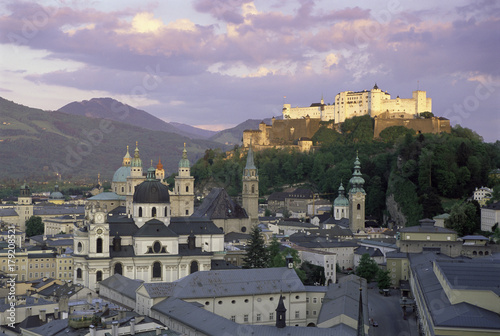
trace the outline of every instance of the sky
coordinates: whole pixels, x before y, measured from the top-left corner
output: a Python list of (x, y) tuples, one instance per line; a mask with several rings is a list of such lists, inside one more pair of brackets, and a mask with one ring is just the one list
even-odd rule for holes
[(231, 127), (248, 119), (260, 119), (281, 115), (282, 105), (307, 106), (323, 99), (332, 104), (337, 92), (370, 90), (375, 83), (394, 97), (411, 98), (413, 90), (425, 90), (432, 101), (433, 113), (475, 131), (490, 143), (500, 139), (500, 1), (492, 0), (415, 1), (255, 0), (123, 0), (119, 1), (49, 0), (30, 1), (4, 0), (0, 5), (0, 96), (20, 104), (54, 111), (71, 102), (101, 97), (110, 97), (146, 111), (168, 122), (177, 122), (214, 130)]

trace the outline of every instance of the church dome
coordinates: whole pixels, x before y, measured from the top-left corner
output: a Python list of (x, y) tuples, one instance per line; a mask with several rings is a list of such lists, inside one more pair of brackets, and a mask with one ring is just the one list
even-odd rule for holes
[(154, 178), (155, 169), (152, 166), (148, 171), (148, 175), (147, 180), (138, 185), (135, 190), (133, 197), (133, 203), (169, 203), (170, 201), (168, 187), (160, 182), (160, 181)]
[(112, 182), (125, 182), (127, 181), (127, 177), (130, 176), (131, 169), (130, 166), (123, 166), (119, 168), (118, 168), (114, 174), (113, 177)]
[(59, 200), (64, 198), (63, 194), (59, 191), (58, 185), (55, 186), (55, 191), (50, 194), (49, 199)]
[(349, 202), (347, 198), (343, 195), (339, 195), (334, 201), (333, 205), (335, 206), (333, 207), (344, 207), (349, 206)]

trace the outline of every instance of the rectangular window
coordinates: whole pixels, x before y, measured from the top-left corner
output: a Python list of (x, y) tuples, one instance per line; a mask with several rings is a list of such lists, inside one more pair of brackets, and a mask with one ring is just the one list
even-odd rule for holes
[(269, 315), (269, 320), (274, 320), (274, 314), (272, 311)]
[(248, 315), (244, 315), (244, 322), (248, 322)]
[(313, 315), (316, 316), (317, 315), (317, 311), (313, 311)]
[(317, 298), (313, 298), (313, 303), (317, 303)]
[(300, 311), (295, 311), (295, 318), (299, 318), (300, 316)]
[(231, 316), (231, 321), (234, 322), (235, 322), (236, 318), (236, 316), (234, 315)]
[(256, 317), (256, 319), (258, 322), (261, 321), (261, 314), (257, 314)]

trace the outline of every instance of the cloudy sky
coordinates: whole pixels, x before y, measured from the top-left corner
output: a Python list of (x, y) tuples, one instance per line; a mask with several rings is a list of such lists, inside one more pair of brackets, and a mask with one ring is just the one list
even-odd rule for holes
[(413, 90), (424, 89), (433, 100), (433, 114), (449, 118), (452, 123), (473, 129), (490, 142), (500, 138), (500, 2), (468, 0), (439, 1), (429, 0), (410, 1), (396, 0), (383, 1), (285, 0), (122, 0), (118, 1), (48, 0), (29, 1), (5, 0), (0, 6), (0, 96), (28, 106), (54, 110), (70, 102), (100, 97), (111, 97), (147, 111), (163, 119), (213, 129), (231, 127), (249, 118), (256, 119), (280, 115), (283, 102), (304, 107), (322, 98), (330, 104), (339, 91), (371, 89), (375, 82), (394, 97), (410, 98)]

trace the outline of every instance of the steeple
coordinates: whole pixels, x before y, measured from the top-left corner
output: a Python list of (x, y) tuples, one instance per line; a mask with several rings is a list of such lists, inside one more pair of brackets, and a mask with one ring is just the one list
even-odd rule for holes
[(186, 143), (184, 143), (184, 147), (181, 160), (179, 162), (179, 168), (188, 168), (190, 167), (190, 163), (187, 156)]
[(129, 153), (129, 147), (127, 144), (127, 151), (124, 157), (123, 156), (122, 166), (130, 166), (131, 164), (131, 157)]
[(286, 313), (287, 309), (286, 309), (283, 301), (283, 297), (281, 294), (280, 297), (278, 305), (276, 309), (277, 314), (276, 315), (276, 327), (278, 328), (282, 328), (286, 327)]
[(251, 170), (255, 170), (256, 171), (257, 169), (254, 163), (254, 159), (252, 147), (252, 145), (250, 142), (249, 150), (248, 150), (246, 166), (245, 165), (244, 171), (246, 176), (250, 176), (251, 172)]
[(360, 286), (359, 304), (358, 313), (357, 332), (356, 336), (365, 336), (364, 319), (363, 308), (362, 293), (362, 289)]
[(161, 158), (160, 157), (157, 165), (156, 168), (158, 170), (163, 170), (163, 164), (161, 162)]
[(357, 192), (361, 192), (365, 194), (365, 192), (363, 188), (364, 182), (365, 182), (360, 171), (360, 162), (358, 157), (358, 153), (357, 153), (355, 162), (354, 163), (354, 171), (352, 177), (349, 182), (351, 183), (351, 187), (350, 192), (352, 193)]
[(138, 142), (136, 142), (136, 147), (134, 152), (134, 156), (131, 161), (131, 166), (134, 167), (142, 167), (142, 160), (140, 159), (138, 146)]

